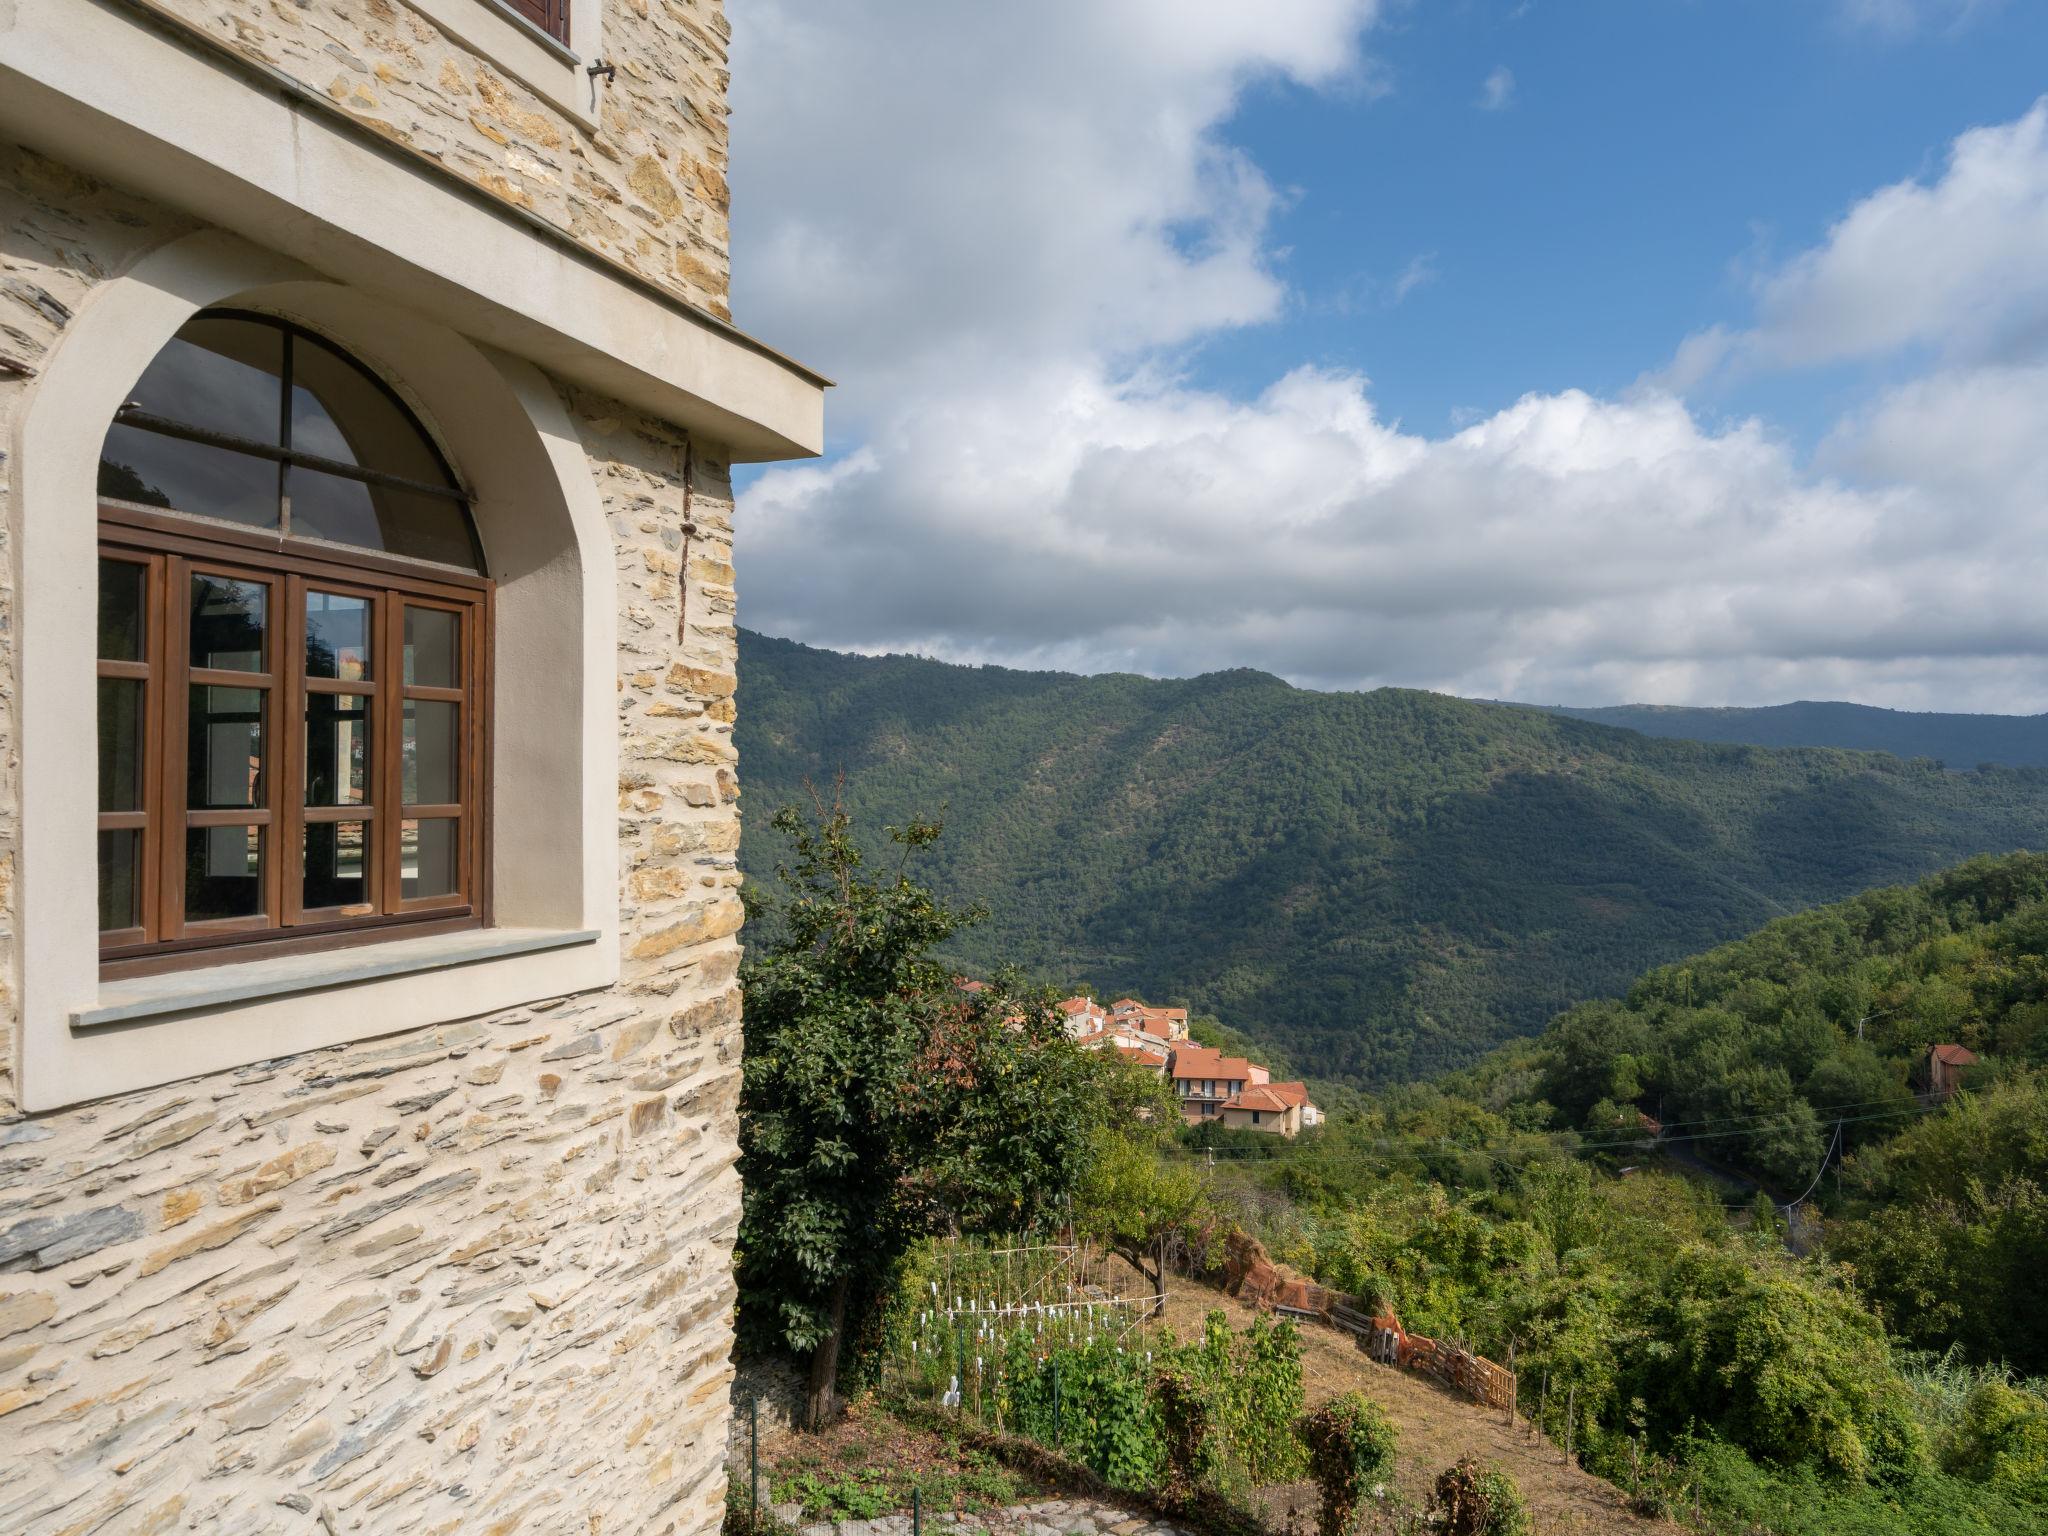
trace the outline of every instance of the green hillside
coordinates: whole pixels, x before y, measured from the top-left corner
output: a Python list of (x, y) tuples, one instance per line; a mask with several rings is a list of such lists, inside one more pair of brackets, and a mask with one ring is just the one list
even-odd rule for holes
[[(2039, 1301), (2048, 1264), (2048, 855), (1974, 859), (1914, 885), (1876, 890), (1779, 920), (1745, 938), (1642, 974), (1621, 997), (1582, 1005), (1457, 1075), (1379, 1091), (1293, 1142), (1205, 1125), (1185, 1133), (1205, 1187), (1276, 1255), (1328, 1284), (1388, 1301), (1411, 1330), (1461, 1339), (1498, 1360), (1511, 1348), (1553, 1426), (1566, 1393), (1584, 1463), (1672, 1514), (1699, 1498), (1705, 1530), (1805, 1536), (2034, 1536), (2048, 1527), (2048, 1318)], [(1914, 1092), (1929, 1045), (1955, 1042), (1979, 1056), (1947, 1101)]]
[(1255, 1037), (1279, 1042), (1311, 1077), (1393, 1082), (1461, 1064), (1581, 998), (1622, 989), (1640, 970), (1747, 932), (1786, 912), (1925, 874), (1975, 853), (2048, 845), (2048, 772), (2023, 768), (1959, 774), (1886, 756), (1665, 741), (1534, 710), (1388, 688), (1365, 694), (1314, 693), (1250, 670), (1168, 681), (962, 667), (907, 657), (855, 658), (743, 633), (739, 741), (749, 806), (742, 862), (758, 874), (776, 861), (768, 813), (845, 770), (849, 807), (869, 826), (945, 807), (949, 827), (929, 871), (944, 896), (988, 903), (993, 917), (956, 947), (965, 966), (1011, 959), (1054, 981), (1184, 1000)]
[(1808, 746), (1887, 752), (1903, 757), (1930, 757), (1952, 768), (1969, 768), (1988, 763), (2009, 766), (2048, 766), (2048, 715), (2020, 716), (1899, 711), (1843, 702), (1799, 702), (1784, 705), (1752, 708), (1699, 708), (1645, 705), (1625, 705), (1589, 708), (1556, 707), (1554, 712), (1659, 737), (1779, 747)]

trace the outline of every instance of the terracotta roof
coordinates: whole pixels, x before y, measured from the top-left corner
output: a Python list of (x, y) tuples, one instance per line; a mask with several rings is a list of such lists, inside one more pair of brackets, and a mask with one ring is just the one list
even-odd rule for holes
[(1062, 1011), (1070, 1015), (1081, 1013), (1094, 1013), (1100, 1011), (1100, 1007), (1093, 999), (1077, 996), (1061, 1000), (1056, 1006)]
[(1944, 1064), (1954, 1066), (1966, 1066), (1975, 1064), (1980, 1060), (1976, 1054), (1959, 1044), (1945, 1043), (1934, 1045), (1931, 1049), (1932, 1055)]
[(1272, 1085), (1253, 1085), (1243, 1090), (1225, 1105), (1225, 1109), (1236, 1109), (1280, 1112), (1297, 1106), (1299, 1101), (1286, 1098), (1276, 1092)]
[(1256, 1085), (1263, 1091), (1268, 1092), (1277, 1097), (1290, 1106), (1306, 1105), (1310, 1098), (1304, 1081)]
[(1178, 1079), (1199, 1079), (1248, 1080), (1251, 1075), (1251, 1063), (1243, 1058), (1226, 1057), (1220, 1051), (1200, 1046), (1181, 1046), (1175, 1050), (1173, 1057), (1173, 1075)]

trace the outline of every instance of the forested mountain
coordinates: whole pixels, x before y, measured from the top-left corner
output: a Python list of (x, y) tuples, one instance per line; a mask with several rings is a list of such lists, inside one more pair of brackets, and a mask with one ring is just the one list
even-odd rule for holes
[(1278, 1042), (1310, 1077), (1392, 1082), (1460, 1064), (1582, 998), (1619, 991), (1642, 969), (1746, 932), (1781, 914), (1935, 870), (1978, 852), (2048, 845), (2048, 773), (2031, 768), (1955, 773), (1885, 755), (1665, 741), (1544, 712), (1404, 690), (1317, 694), (1250, 670), (1168, 681), (956, 666), (910, 657), (860, 658), (742, 633), (738, 734), (749, 807), (741, 859), (757, 875), (779, 857), (768, 814), (845, 771), (847, 805), (869, 829), (944, 810), (948, 829), (926, 871), (945, 897), (986, 902), (992, 918), (954, 946), (966, 967), (1012, 960), (1055, 982), (1185, 1001), (1256, 1038)]
[(1552, 706), (1552, 712), (1665, 738), (1778, 747), (1803, 746), (1886, 752), (1906, 758), (1930, 757), (1954, 769), (1970, 768), (1987, 763), (2009, 766), (2048, 766), (2048, 715), (2018, 716), (1898, 711), (1844, 702), (1801, 702), (1758, 708), (1700, 708), (1646, 705), (1624, 705), (1587, 708)]

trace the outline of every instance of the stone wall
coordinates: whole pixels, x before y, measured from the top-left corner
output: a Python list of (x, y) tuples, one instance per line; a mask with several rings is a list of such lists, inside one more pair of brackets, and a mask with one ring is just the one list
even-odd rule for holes
[[(598, 124), (590, 129), (446, 33), (400, 0), (154, 0), (155, 9), (328, 97), (350, 116), (501, 199), (545, 219), (591, 248), (728, 320), (727, 53), (729, 30), (720, 0), (605, 0), (602, 52), (618, 71), (611, 85), (594, 87)], [(596, 50), (577, 39), (586, 59)]]
[[(29, 1119), (0, 1097), (0, 1441), (7, 1449), (0, 1531), (706, 1532), (719, 1520), (729, 1385), (739, 1052), (737, 812), (732, 743), (735, 640), (727, 466), (697, 449), (692, 538), (681, 531), (678, 437), (605, 400), (566, 394), (600, 486), (618, 560), (622, 962), (616, 987), (236, 1070)], [(140, 201), (34, 157), (7, 151), (0, 163), (0, 352), (34, 368), (94, 283), (182, 225)], [(10, 870), (21, 813), (14, 770), (12, 592), (0, 589), (0, 876)], [(0, 375), (0, 443), (24, 384)], [(16, 922), (8, 881), (0, 921)]]

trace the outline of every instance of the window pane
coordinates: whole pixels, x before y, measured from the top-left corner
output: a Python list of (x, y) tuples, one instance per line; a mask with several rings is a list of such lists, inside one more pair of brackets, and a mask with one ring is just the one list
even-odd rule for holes
[(460, 687), (459, 652), (460, 616), (447, 610), (407, 606), (404, 619), (404, 682), (409, 685), (428, 687)]
[(110, 428), (102, 448), (98, 476), (100, 496), (220, 519), (251, 527), (276, 528), (279, 514), (279, 466), (275, 461), (118, 424)]
[(312, 806), (360, 805), (367, 803), (371, 757), (368, 700), (362, 696), (322, 694), (308, 694), (306, 704), (307, 767), (306, 804)]
[(140, 926), (141, 831), (128, 829), (99, 832), (98, 837), (98, 883), (99, 927), (102, 932)]
[(101, 558), (99, 562), (98, 629), (98, 657), (111, 660), (146, 660), (144, 633), (147, 608), (145, 586), (147, 567), (139, 563)]
[(369, 912), (368, 847), (367, 824), (362, 822), (310, 823), (305, 828), (304, 869), (302, 904), (305, 909), (356, 908)]
[(194, 574), (192, 584), (190, 663), (191, 667), (256, 672), (265, 670), (264, 642), (268, 589), (264, 584), (214, 575)]
[(98, 808), (104, 812), (143, 810), (143, 767), (146, 751), (143, 734), (144, 684), (140, 679), (98, 679)]
[(452, 894), (458, 891), (459, 819), (405, 820), (401, 827), (401, 861), (402, 893), (405, 898), (429, 897)]
[(464, 505), (452, 500), (383, 487), (299, 467), (290, 469), (288, 484), (292, 506), (292, 530), (295, 536), (316, 538), (474, 570), (478, 569)]
[(300, 335), (293, 345), (292, 450), (432, 484), (451, 484), (435, 449), (390, 394), (367, 373), (320, 343)]
[(235, 319), (199, 318), (188, 322), (154, 359), (128, 398), (145, 412), (276, 446), (281, 424), (283, 332), (276, 326)]
[(447, 702), (409, 700), (404, 703), (404, 738), (402, 746), (402, 791), (405, 804), (443, 805), (456, 803), (461, 797), (459, 787), (459, 705)]
[(255, 827), (189, 828), (186, 835), (185, 916), (188, 923), (256, 915), (264, 911), (262, 888), (263, 862), (263, 829)]
[(357, 680), (369, 677), (371, 602), (365, 598), (310, 590), (306, 591), (307, 675), (311, 677)]
[(191, 687), (188, 721), (188, 761), (187, 804), (190, 809), (226, 809), (259, 808), (266, 802), (263, 778), (263, 690), (201, 685)]

